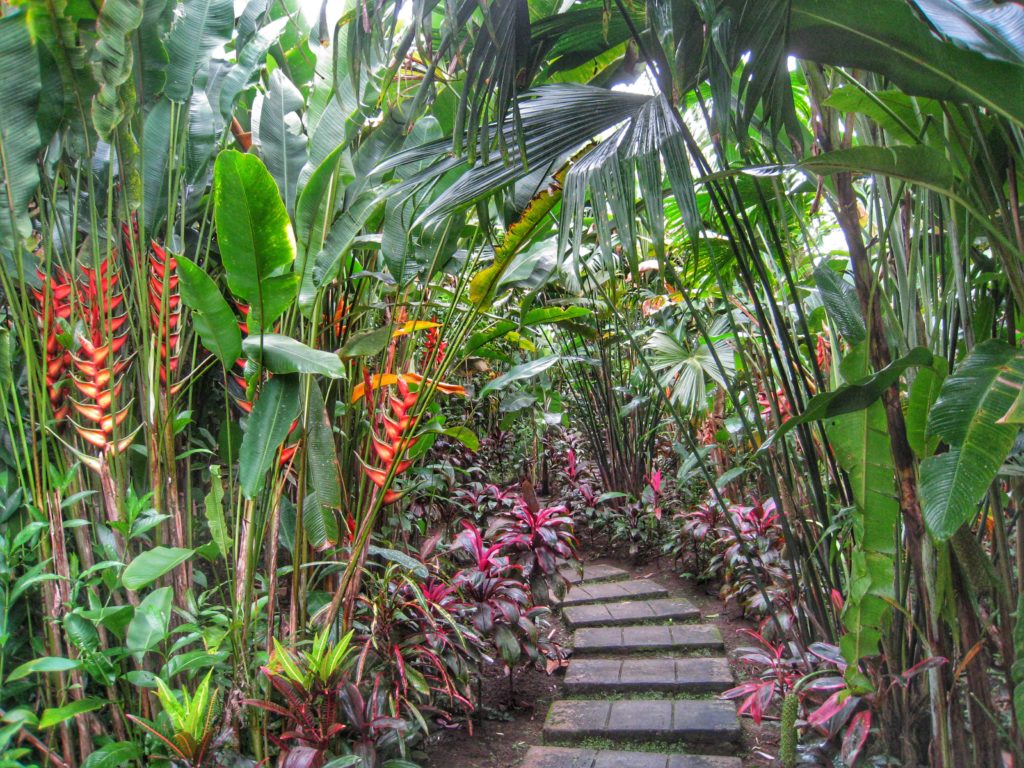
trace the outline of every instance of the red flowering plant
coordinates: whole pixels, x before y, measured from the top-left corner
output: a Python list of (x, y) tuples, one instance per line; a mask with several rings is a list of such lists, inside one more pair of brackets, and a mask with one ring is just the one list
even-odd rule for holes
[(42, 284), (42, 288), (32, 288), (34, 301), (33, 311), (45, 340), (46, 383), (48, 395), (55, 420), (60, 421), (68, 414), (66, 378), (71, 362), (71, 355), (61, 338), (71, 321), (73, 287), (71, 278), (64, 269), (55, 266), (49, 278), (37, 267), (36, 274)]
[(536, 663), (543, 657), (560, 657), (560, 650), (541, 633), (543, 619), (549, 612), (547, 608), (535, 606), (528, 586), (523, 579), (521, 567), (511, 562), (510, 557), (501, 552), (507, 547), (503, 542), (488, 544), (479, 528), (469, 521), (463, 521), (463, 529), (453, 543), (452, 548), (469, 556), (470, 562), (456, 573), (453, 583), (459, 588), (467, 604), (467, 612), (472, 625), (481, 636), (493, 642), (501, 657), (511, 669), (524, 656)]
[(126, 349), (128, 315), (123, 308), (124, 296), (120, 286), (121, 272), (114, 259), (110, 258), (101, 262), (96, 269), (81, 267), (84, 279), (79, 287), (76, 313), (79, 320), (74, 336), (75, 348), (70, 352), (72, 374), (71, 379), (75, 393), (70, 400), (76, 419), (72, 423), (76, 432), (103, 456), (123, 452), (132, 440), (132, 435), (124, 436), (121, 429), (129, 414), (131, 403), (121, 404), (124, 376), (132, 360)]
[(506, 552), (511, 554), (514, 562), (521, 568), (523, 576), (530, 584), (533, 596), (539, 603), (546, 604), (550, 602), (552, 595), (559, 597), (565, 592), (567, 584), (559, 569), (559, 561), (574, 560), (577, 544), (574, 532), (574, 523), (565, 505), (540, 508), (534, 496), (529, 500), (519, 499), (518, 503), (505, 515), (494, 519), (488, 531), (488, 536), (495, 536), (497, 544)]
[[(820, 642), (811, 644), (805, 653), (800, 653), (794, 644), (769, 640), (763, 632), (740, 630), (754, 640), (757, 645), (738, 648), (734, 652), (738, 661), (751, 671), (751, 678), (723, 693), (722, 698), (739, 701), (738, 714), (749, 715), (758, 725), (768, 713), (782, 705), (783, 742), (796, 735), (785, 731), (802, 730), (819, 734), (822, 741), (806, 745), (814, 764), (831, 764), (838, 755), (843, 765), (854, 766), (863, 754), (873, 723), (873, 708), (879, 695), (892, 685), (906, 687), (918, 674), (947, 662), (943, 657), (930, 657), (878, 687), (876, 692), (864, 695), (851, 691), (846, 681), (847, 663), (836, 645)], [(792, 701), (790, 712), (786, 711), (786, 701)]]
[(461, 619), (467, 607), (454, 586), (436, 577), (421, 582), (427, 567), (419, 564), (412, 572), (395, 562), (368, 573), (366, 586), (357, 601), (354, 617), (360, 676), (375, 679), (388, 699), (390, 712), (424, 723), (423, 710), (429, 710), (448, 717), (438, 706), (442, 702), (450, 708), (468, 711), (472, 709), (469, 691), (469, 661), (477, 657), (481, 641)]

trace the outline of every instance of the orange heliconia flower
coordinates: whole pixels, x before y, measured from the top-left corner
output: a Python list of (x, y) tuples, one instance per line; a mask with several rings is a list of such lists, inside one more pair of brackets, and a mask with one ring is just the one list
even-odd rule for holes
[[(170, 387), (170, 394), (176, 394), (182, 385), (171, 385), (180, 363), (181, 322), (183, 307), (178, 289), (177, 262), (173, 256), (168, 256), (165, 249), (155, 241), (151, 241), (148, 253), (148, 290), (150, 327), (156, 338), (159, 357), (159, 375), (162, 384)], [(139, 269), (143, 268), (135, 252), (132, 231), (128, 224), (122, 224), (124, 248), (131, 255), (132, 263)]]
[[(395, 382), (398, 390), (398, 396), (389, 391), (388, 398), (391, 412), (391, 416), (382, 413), (379, 419), (383, 426), (385, 434), (384, 438), (379, 436), (375, 428), (371, 426), (371, 441), (375, 452), (383, 467), (372, 466), (360, 458), (363, 471), (373, 484), (384, 491), (383, 501), (387, 505), (399, 499), (401, 494), (386, 487), (389, 474), (393, 480), (399, 475), (409, 469), (413, 461), (400, 458), (417, 443), (417, 438), (409, 436), (414, 419), (410, 412), (417, 402), (420, 393), (411, 391), (404, 378), (397, 378)], [(374, 410), (372, 401), (369, 409)]]
[(70, 352), (63, 347), (58, 338), (59, 327), (57, 320), (69, 321), (72, 313), (71, 299), (72, 289), (72, 281), (67, 272), (58, 266), (54, 271), (54, 275), (48, 278), (37, 266), (36, 273), (43, 285), (42, 289), (31, 289), (35, 303), (33, 310), (39, 324), (39, 328), (45, 335), (46, 382), (48, 395), (55, 419), (61, 421), (68, 413), (68, 406), (66, 402), (66, 390), (63, 383), (71, 362)]
[(72, 421), (75, 430), (85, 441), (102, 452), (118, 453), (126, 449), (132, 437), (115, 440), (115, 434), (127, 419), (130, 403), (115, 410), (122, 392), (123, 376), (132, 359), (124, 353), (128, 336), (127, 313), (120, 309), (125, 297), (120, 286), (121, 274), (112, 257), (93, 269), (82, 267), (81, 271), (85, 279), (79, 290), (79, 310), (84, 326), (76, 337), (77, 349), (70, 354), (72, 369), (72, 382), (79, 398), (71, 397), (71, 406), (80, 421)]

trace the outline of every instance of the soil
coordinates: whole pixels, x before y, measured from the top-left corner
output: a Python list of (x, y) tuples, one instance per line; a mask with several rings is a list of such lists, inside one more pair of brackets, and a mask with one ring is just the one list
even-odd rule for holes
[[(561, 695), (563, 669), (549, 675), (545, 671), (532, 668), (516, 672), (514, 687), (514, 701), (510, 707), (508, 677), (502, 665), (495, 664), (484, 670), (483, 701), (484, 720), (482, 724), (474, 721), (471, 734), (465, 724), (432, 735), (425, 747), (428, 768), (512, 768), (517, 765), (529, 747), (542, 744), (542, 728), (549, 704)], [(586, 563), (604, 563), (628, 570), (636, 577), (651, 577), (668, 588), (671, 596), (687, 597), (701, 609), (704, 620), (719, 627), (729, 656), (736, 647), (748, 644), (739, 630), (756, 628), (756, 624), (742, 616), (738, 608), (725, 606), (718, 596), (714, 584), (698, 584), (679, 576), (670, 559), (660, 558), (640, 564), (584, 552), (580, 555)], [(762, 767), (770, 763), (768, 756), (777, 753), (778, 733), (777, 725), (767, 720), (757, 727), (749, 718), (740, 718), (743, 729), (742, 747), (739, 753), (745, 767)], [(568, 634), (554, 615), (551, 620), (556, 639), (565, 639)], [(736, 679), (741, 680), (747, 675), (743, 669), (733, 664)]]

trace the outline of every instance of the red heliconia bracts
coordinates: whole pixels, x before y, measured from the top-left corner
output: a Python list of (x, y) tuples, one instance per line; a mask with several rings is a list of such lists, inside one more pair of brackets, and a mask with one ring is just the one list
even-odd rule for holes
[[(159, 375), (162, 384), (169, 387), (171, 394), (176, 394), (181, 385), (172, 383), (180, 363), (180, 353), (182, 306), (178, 288), (177, 263), (174, 257), (167, 254), (165, 249), (155, 241), (151, 241), (148, 253), (148, 291), (150, 327), (157, 341), (159, 358)], [(132, 262), (138, 270), (143, 267), (135, 253), (132, 231), (128, 224), (123, 224), (122, 229), (125, 249), (132, 254)]]
[(169, 387), (170, 393), (175, 394), (180, 388), (180, 384), (172, 384), (180, 362), (181, 342), (181, 321), (182, 311), (181, 298), (178, 288), (177, 263), (173, 256), (168, 256), (163, 248), (153, 241), (150, 248), (149, 273), (150, 324), (159, 344), (160, 365), (159, 372), (161, 383)]
[[(440, 365), (443, 361), (445, 356), (447, 346), (447, 342), (441, 339), (440, 328), (436, 326), (428, 329), (426, 335), (423, 346), (422, 363), (424, 367), (428, 367), (434, 364)], [(437, 322), (435, 317), (433, 322)]]
[[(244, 371), (247, 360), (243, 357), (236, 360), (230, 375), (231, 380), (229, 393), (239, 409), (248, 414), (252, 411), (253, 403), (246, 397), (247, 385)], [(243, 318), (237, 323), (243, 335), (248, 335), (248, 326), (247, 319), (249, 312), (248, 305), (236, 301), (236, 306)]]
[(63, 383), (71, 362), (71, 355), (58, 340), (58, 319), (69, 323), (72, 310), (71, 300), (72, 288), (71, 277), (62, 269), (57, 267), (49, 279), (38, 267), (36, 272), (43, 285), (42, 289), (31, 289), (35, 301), (34, 312), (37, 318), (41, 332), (45, 335), (46, 382), (48, 395), (55, 419), (59, 421), (67, 416), (66, 390)]
[(131, 441), (131, 437), (115, 440), (115, 434), (128, 416), (130, 403), (116, 409), (122, 393), (122, 376), (130, 363), (130, 357), (123, 353), (129, 330), (125, 327), (128, 317), (122, 306), (125, 298), (120, 286), (120, 272), (112, 258), (101, 263), (97, 269), (81, 268), (85, 279), (79, 290), (79, 312), (83, 325), (76, 338), (77, 348), (71, 355), (73, 385), (80, 399), (71, 398), (71, 404), (76, 415), (89, 426), (73, 421), (74, 428), (85, 441), (100, 451), (118, 453), (124, 450)]
[[(413, 424), (413, 417), (410, 413), (418, 399), (418, 392), (412, 392), (404, 380), (400, 377), (397, 382), (399, 397), (389, 391), (390, 408), (393, 418), (382, 413), (381, 417), (386, 439), (382, 439), (377, 433), (375, 428), (371, 428), (371, 439), (374, 450), (383, 467), (378, 468), (361, 461), (363, 470), (372, 483), (383, 490), (387, 484), (388, 474), (392, 474), (392, 480), (411, 466), (412, 461), (400, 458), (417, 442), (417, 438), (407, 436)], [(400, 497), (399, 493), (387, 487), (384, 491), (383, 501), (386, 505), (392, 503)]]

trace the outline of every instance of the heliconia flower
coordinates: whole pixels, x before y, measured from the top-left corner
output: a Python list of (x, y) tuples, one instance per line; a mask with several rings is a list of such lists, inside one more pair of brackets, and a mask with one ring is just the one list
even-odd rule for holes
[[(781, 422), (784, 423), (792, 417), (793, 411), (783, 388), (778, 388), (773, 395), (781, 418)], [(757, 397), (758, 404), (761, 406), (761, 417), (767, 421), (771, 419), (772, 415), (772, 398), (763, 390), (758, 392)]]
[[(419, 396), (418, 392), (412, 392), (404, 379), (399, 378), (395, 381), (398, 391), (397, 397), (393, 392), (388, 392), (388, 403), (392, 415), (381, 414), (379, 420), (384, 427), (385, 438), (379, 436), (375, 428), (371, 426), (371, 442), (377, 457), (384, 466), (378, 467), (371, 465), (359, 458), (364, 473), (372, 483), (383, 490), (383, 500), (386, 505), (399, 499), (401, 494), (387, 487), (389, 474), (393, 482), (396, 477), (409, 469), (413, 461), (400, 458), (417, 443), (417, 438), (408, 436), (414, 420), (410, 412), (416, 404)], [(372, 399), (367, 399), (372, 418), (377, 406)], [(364, 378), (370, 379), (367, 373)]]
[[(440, 329), (439, 326), (434, 326), (427, 329), (426, 336), (424, 342), (422, 358), (422, 364), (425, 369), (433, 364), (439, 365), (443, 362), (448, 343), (441, 339)], [(435, 318), (432, 322), (437, 322)]]
[(166, 254), (165, 250), (153, 241), (150, 248), (150, 261), (149, 296), (151, 308), (150, 315), (151, 326), (158, 339), (160, 359), (160, 373), (161, 382), (169, 387), (172, 394), (177, 392), (181, 385), (175, 385), (171, 382), (178, 368), (180, 360), (180, 331), (182, 308), (180, 294), (178, 290), (177, 261)]
[(72, 313), (71, 299), (72, 289), (71, 279), (67, 272), (60, 267), (56, 267), (52, 276), (48, 277), (37, 266), (36, 273), (43, 285), (42, 289), (32, 289), (34, 303), (33, 310), (45, 339), (46, 382), (48, 395), (55, 419), (59, 421), (68, 415), (68, 406), (65, 401), (67, 391), (63, 383), (71, 363), (71, 353), (63, 347), (58, 338), (58, 320), (69, 321)]
[[(168, 256), (164, 248), (155, 241), (150, 241), (149, 258), (146, 267), (149, 273), (148, 288), (150, 327), (157, 340), (159, 359), (159, 374), (162, 385), (169, 386), (171, 394), (176, 394), (182, 385), (171, 384), (180, 362), (180, 333), (182, 310), (181, 298), (178, 289), (177, 262), (173, 256)], [(133, 235), (138, 233), (137, 225), (133, 229), (125, 222), (122, 229), (124, 247), (136, 268), (141, 269), (140, 259), (136, 253)]]
[[(364, 377), (364, 381), (355, 385), (352, 390), (351, 403), (356, 403), (363, 397), (369, 395), (378, 388), (391, 386), (401, 381), (407, 384), (414, 383), (422, 386), (425, 380), (421, 375), (413, 372), (398, 374), (376, 374), (372, 376), (368, 374)], [(428, 381), (439, 392), (446, 394), (457, 394), (463, 396), (467, 394), (465, 387), (449, 383)]]
[(115, 439), (115, 434), (128, 418), (131, 402), (115, 410), (122, 392), (124, 374), (131, 362), (131, 357), (124, 354), (128, 336), (127, 313), (114, 314), (124, 302), (124, 295), (119, 286), (121, 275), (112, 257), (101, 263), (97, 269), (80, 268), (85, 279), (79, 290), (79, 310), (84, 326), (76, 335), (77, 348), (70, 355), (73, 384), (79, 399), (71, 397), (71, 405), (78, 420), (73, 421), (74, 430), (89, 444), (104, 453), (120, 453), (130, 444), (132, 436)]
[(343, 322), (348, 313), (348, 308), (346, 304), (343, 300), (339, 300), (333, 313), (332, 321), (335, 337), (340, 338), (345, 333), (346, 327)]
[(825, 374), (829, 373), (831, 362), (831, 345), (828, 337), (824, 334), (817, 335), (816, 352), (816, 358), (819, 369)]

